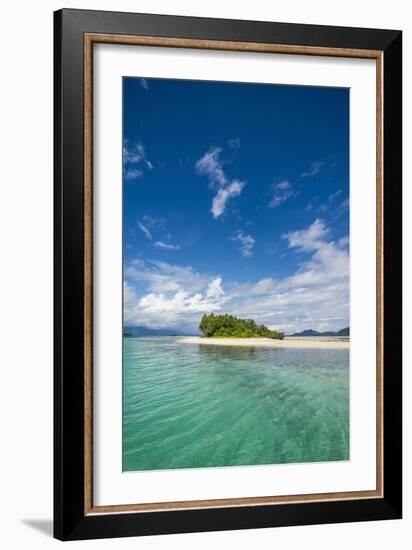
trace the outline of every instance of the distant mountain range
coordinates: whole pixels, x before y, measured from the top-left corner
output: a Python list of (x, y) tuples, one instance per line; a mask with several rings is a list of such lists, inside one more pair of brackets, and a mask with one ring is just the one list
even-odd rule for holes
[[(141, 326), (125, 326), (122, 333), (126, 336), (198, 336), (200, 333), (179, 331), (173, 328), (166, 328), (158, 329)], [(289, 335), (295, 337), (340, 337), (350, 337), (350, 328), (347, 327), (335, 332), (331, 331), (320, 332), (310, 329)]]
[(320, 332), (310, 329), (308, 329), (298, 333), (295, 333), (289, 336), (295, 336), (295, 337), (299, 336), (304, 337), (311, 337), (309, 336), (318, 337), (322, 336), (329, 337), (349, 337), (350, 335), (350, 329), (351, 328), (347, 327), (335, 332), (332, 331)]
[(131, 327), (126, 325), (123, 330), (123, 334), (126, 336), (193, 336), (198, 334), (191, 333), (191, 334), (179, 331), (175, 329), (171, 328), (156, 329), (142, 326), (135, 326)]

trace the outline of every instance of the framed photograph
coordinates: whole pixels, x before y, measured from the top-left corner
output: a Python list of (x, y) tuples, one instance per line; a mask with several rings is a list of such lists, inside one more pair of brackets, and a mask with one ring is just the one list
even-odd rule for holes
[(401, 103), (401, 31), (73, 10), (55, 12), (55, 530), (55, 537), (66, 540), (401, 518), (401, 337)]

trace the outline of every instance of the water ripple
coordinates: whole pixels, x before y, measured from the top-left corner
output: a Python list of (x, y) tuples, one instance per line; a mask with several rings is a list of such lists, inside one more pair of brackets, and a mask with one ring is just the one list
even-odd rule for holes
[(123, 469), (129, 471), (159, 469), (345, 460), (349, 459), (349, 350), (234, 348), (184, 345), (174, 338), (124, 338), (124, 360)]

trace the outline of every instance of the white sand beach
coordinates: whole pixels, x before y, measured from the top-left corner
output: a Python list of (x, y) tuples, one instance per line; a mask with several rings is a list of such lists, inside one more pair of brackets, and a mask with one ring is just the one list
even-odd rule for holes
[(206, 345), (225, 346), (238, 346), (259, 347), (282, 348), (292, 348), (349, 349), (349, 338), (343, 337), (285, 337), (284, 340), (279, 340), (267, 338), (217, 338), (195, 337), (179, 337), (181, 343)]

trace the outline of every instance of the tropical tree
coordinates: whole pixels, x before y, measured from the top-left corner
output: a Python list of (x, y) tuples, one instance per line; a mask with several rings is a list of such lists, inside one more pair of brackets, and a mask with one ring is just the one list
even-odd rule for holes
[(216, 315), (212, 314), (204, 314), (199, 325), (199, 329), (205, 337), (235, 337), (240, 338), (263, 337), (278, 339), (284, 339), (284, 333), (269, 329), (264, 324), (258, 325), (251, 319), (241, 319), (234, 316), (226, 314), (222, 315)]

